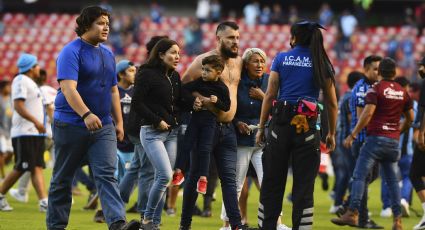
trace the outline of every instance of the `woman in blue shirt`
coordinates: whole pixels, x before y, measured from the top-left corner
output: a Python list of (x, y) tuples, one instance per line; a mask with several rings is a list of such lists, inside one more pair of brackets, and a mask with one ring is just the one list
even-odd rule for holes
[[(260, 196), (260, 203), (258, 216), (260, 229), (276, 229), (276, 222), (280, 214), (289, 164), (291, 164), (293, 171), (293, 210), (292, 215), (293, 229), (312, 229), (313, 219), (313, 201), (314, 183), (320, 163), (320, 134), (316, 128), (316, 124), (319, 117), (317, 105), (320, 90), (323, 91), (325, 105), (328, 112), (329, 129), (326, 139), (326, 144), (331, 152), (335, 147), (335, 136), (337, 109), (337, 104), (334, 75), (334, 70), (323, 46), (323, 38), (320, 30), (322, 26), (314, 22), (302, 21), (292, 25), (290, 43), (293, 49), (287, 52), (282, 52), (277, 55), (272, 64), (268, 87), (262, 106), (261, 114), (257, 136), (257, 143), (261, 144), (265, 141), (264, 126), (272, 110), (272, 117), (268, 131), (268, 137), (263, 156), (263, 178)], [(272, 107), (272, 103), (276, 98), (277, 101)]]

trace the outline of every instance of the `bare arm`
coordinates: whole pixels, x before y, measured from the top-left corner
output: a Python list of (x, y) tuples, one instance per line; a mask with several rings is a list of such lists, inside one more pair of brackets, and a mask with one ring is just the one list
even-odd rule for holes
[(371, 119), (373, 115), (376, 108), (376, 105), (372, 104), (367, 104), (363, 110), (357, 123), (351, 134), (344, 140), (344, 147), (349, 148), (352, 146), (352, 142), (353, 142), (355, 138), (361, 130), (367, 126)]
[(25, 104), (25, 100), (23, 99), (15, 99), (13, 105), (14, 103), (14, 108), (17, 113), (22, 117), (27, 120), (33, 123), (39, 132), (40, 133), (46, 133), (44, 125), (40, 122), (26, 109)]
[(332, 152), (335, 148), (336, 145), (335, 142), (336, 125), (338, 110), (338, 106), (337, 102), (335, 86), (331, 79), (328, 79), (328, 81), (326, 85), (323, 90), (324, 99), (324, 103), (327, 109), (328, 123), (328, 133), (326, 139), (326, 144), (328, 149)]
[(414, 118), (414, 114), (413, 109), (411, 109), (409, 110), (404, 112), (404, 116), (405, 118), (401, 126), (400, 131), (401, 133), (405, 132), (405, 131), (410, 129), (412, 123)]
[(196, 57), (194, 61), (192, 62), (183, 75), (181, 80), (183, 84), (190, 82), (198, 78), (202, 75), (202, 55), (197, 57)]
[(276, 99), (279, 87), (279, 75), (277, 72), (271, 71), (269, 78), (268, 86), (264, 99), (262, 103), (262, 107), (260, 116), (259, 127), (256, 138), (256, 143), (258, 144), (262, 143), (265, 139), (264, 134), (264, 127), (269, 115), (272, 105), (273, 100)]
[(124, 137), (123, 122), (121, 110), (120, 97), (118, 88), (116, 85), (111, 88), (112, 104), (112, 116), (115, 122), (116, 127), (117, 139), (120, 141), (122, 141)]
[[(77, 86), (77, 82), (73, 80), (61, 80), (60, 82), (60, 86), (61, 90), (70, 106), (80, 117), (84, 115), (86, 113), (90, 111), (88, 107), (86, 106), (76, 88)], [(93, 131), (101, 128), (102, 124), (99, 118), (94, 114), (89, 114), (84, 120), (86, 126), (88, 130)]]

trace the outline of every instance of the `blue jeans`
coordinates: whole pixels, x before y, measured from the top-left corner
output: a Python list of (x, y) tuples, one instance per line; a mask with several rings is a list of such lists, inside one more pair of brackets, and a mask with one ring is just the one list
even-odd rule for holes
[[(413, 189), (409, 176), (410, 168), (413, 156), (412, 155), (404, 154), (404, 156), (403, 154), (398, 162), (398, 168), (401, 175), (402, 182), (401, 193), (401, 198), (406, 200), (409, 204), (411, 201), (412, 189)], [(390, 196), (388, 187), (385, 182), (386, 181), (382, 181), (381, 186), (381, 198), (383, 205), (383, 209), (387, 208), (391, 206), (391, 203)], [(381, 176), (382, 174), (383, 173), (381, 169)]]
[(390, 195), (392, 203), (392, 209), (394, 216), (401, 216), (400, 197), (400, 190), (398, 186), (398, 181), (396, 175), (397, 162), (400, 156), (398, 145), (399, 145), (398, 140), (380, 136), (368, 136), (362, 148), (361, 148), (359, 157), (357, 161), (353, 176), (353, 180), (351, 193), (350, 208), (353, 209), (359, 209), (364, 190), (366, 189), (366, 180), (368, 173), (372, 168), (376, 161), (377, 161), (381, 164), (384, 178), (390, 190)]
[(344, 147), (342, 144), (338, 144), (335, 152), (331, 154), (332, 163), (335, 173), (335, 192), (334, 205), (337, 206), (342, 205), (344, 196), (349, 186), (349, 183), (356, 163), (356, 159), (351, 152), (351, 150)]
[[(218, 124), (214, 132), (214, 138), (212, 155), (215, 159), (219, 177), (221, 181), (222, 192), (223, 196), (223, 202), (232, 227), (241, 226), (241, 220), (237, 198), (236, 173), (237, 151), (237, 146), (236, 135), (234, 127), (232, 124)], [(198, 194), (196, 191), (196, 186), (200, 173), (199, 165), (193, 165), (192, 162), (196, 162), (196, 157), (198, 157), (196, 148), (191, 154), (191, 164), (189, 176), (184, 188), (182, 213), (180, 225), (186, 227), (191, 225), (193, 211), (197, 198)]]
[(112, 124), (104, 125), (101, 129), (94, 131), (89, 131), (84, 127), (76, 126), (55, 120), (53, 123), (53, 138), (55, 142), (55, 152), (56, 160), (53, 171), (49, 192), (49, 198), (46, 222), (48, 229), (63, 229), (67, 227), (72, 200), (71, 187), (75, 172), (81, 166), (81, 162), (86, 158), (88, 160), (94, 179), (102, 206), (106, 221), (109, 226), (116, 221), (125, 220), (125, 212), (123, 202), (119, 194), (117, 181), (114, 175), (116, 168), (116, 159), (117, 143), (115, 129)]
[[(209, 111), (201, 111), (199, 112), (194, 112), (191, 119), (189, 124), (185, 133), (182, 151), (177, 158), (186, 158), (185, 161), (189, 160), (197, 160), (190, 163), (194, 165), (196, 164), (198, 169), (198, 176), (208, 176), (210, 161), (210, 156), (212, 151), (215, 131), (217, 123), (215, 115)], [(197, 152), (198, 156), (194, 159), (189, 159), (183, 156), (190, 156), (190, 153), (195, 146), (197, 147)]]
[(146, 210), (143, 217), (148, 220), (153, 220), (157, 209), (165, 197), (165, 193), (167, 186), (171, 180), (177, 152), (177, 138), (178, 128), (173, 129), (170, 131), (160, 131), (155, 129), (150, 126), (142, 126), (140, 132), (141, 143), (155, 171), (155, 176), (154, 181), (150, 190)]
[[(122, 198), (124, 202), (128, 203), (131, 194), (134, 188), (136, 183), (138, 183), (138, 192), (137, 209), (139, 213), (143, 214), (146, 210), (146, 206), (150, 189), (154, 180), (154, 170), (140, 142), (140, 138), (130, 135), (128, 135), (130, 141), (134, 144), (135, 148), (135, 153), (129, 168), (119, 184), (120, 192)], [(165, 197), (158, 206), (155, 212), (153, 219), (154, 224), (158, 224), (161, 222), (161, 218), (162, 208), (165, 201)]]

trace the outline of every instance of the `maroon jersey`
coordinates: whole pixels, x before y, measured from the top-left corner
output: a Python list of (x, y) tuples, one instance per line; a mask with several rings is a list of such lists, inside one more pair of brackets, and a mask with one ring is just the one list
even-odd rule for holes
[(373, 104), (377, 106), (371, 120), (367, 127), (367, 136), (382, 136), (395, 139), (399, 139), (400, 133), (399, 124), (402, 113), (412, 108), (412, 102), (405, 89), (395, 82), (390, 80), (381, 80), (368, 90), (365, 100), (365, 104)]

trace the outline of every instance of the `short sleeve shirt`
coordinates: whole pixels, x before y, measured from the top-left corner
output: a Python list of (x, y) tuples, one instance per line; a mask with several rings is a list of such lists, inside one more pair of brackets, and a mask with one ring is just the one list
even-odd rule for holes
[[(15, 100), (20, 99), (24, 100), (24, 105), (27, 110), (42, 124), (46, 125), (46, 116), (44, 107), (45, 101), (42, 94), (40, 89), (34, 81), (30, 78), (24, 74), (20, 74), (13, 79), (12, 86), (12, 90), (11, 95), (13, 104)], [(12, 119), (11, 137), (13, 138), (23, 136), (45, 136), (45, 134), (40, 134), (34, 124), (30, 121), (22, 117), (19, 113), (14, 110), (13, 112)]]
[[(60, 53), (57, 60), (57, 75), (58, 81), (65, 80), (73, 80), (77, 82), (77, 90), (84, 102), (91, 112), (99, 117), (103, 125), (112, 123), (111, 110), (111, 88), (117, 84), (114, 56), (110, 50), (101, 44), (96, 47), (78, 38), (65, 46)], [(84, 121), (70, 106), (60, 88), (55, 101), (55, 108), (54, 119), (67, 123), (80, 126), (85, 127)]]
[(368, 90), (365, 100), (365, 104), (372, 104), (376, 105), (375, 111), (367, 127), (367, 136), (384, 136), (390, 138), (397, 139), (398, 141), (400, 135), (399, 124), (402, 113), (411, 109), (412, 109), (412, 101), (404, 88), (402, 88), (397, 82), (386, 80), (382, 80)]
[(270, 70), (279, 73), (279, 94), (278, 101), (288, 101), (294, 105), (300, 97), (309, 97), (317, 100), (319, 95), (319, 88), (315, 86), (313, 75), (313, 64), (310, 49), (308, 47), (298, 46), (287, 52), (280, 52), (274, 59)]

